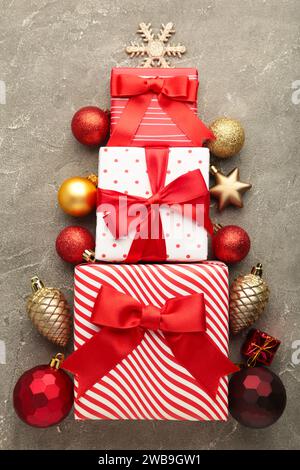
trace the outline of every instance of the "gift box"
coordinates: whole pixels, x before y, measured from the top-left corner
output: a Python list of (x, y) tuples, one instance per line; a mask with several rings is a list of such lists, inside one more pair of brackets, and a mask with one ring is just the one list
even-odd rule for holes
[(247, 359), (247, 364), (252, 367), (258, 363), (262, 364), (266, 366), (270, 366), (279, 347), (282, 342), (265, 332), (261, 331), (257, 329), (251, 329), (248, 334), (245, 341), (242, 346), (241, 351), (242, 355)]
[(209, 149), (201, 147), (181, 148), (177, 147), (168, 149), (161, 148), (119, 147), (104, 147), (100, 149), (99, 164), (99, 178), (96, 241), (96, 259), (111, 262), (165, 261), (172, 262), (182, 261), (186, 262), (207, 260), (207, 234), (213, 232), (209, 217), (209, 192), (208, 188), (209, 172)]
[(197, 106), (198, 74), (195, 68), (175, 68), (171, 69), (155, 68), (144, 69), (140, 68), (113, 68), (111, 75), (111, 137), (108, 145), (115, 146), (180, 146), (201, 146), (205, 140), (213, 138), (213, 134), (197, 117)]
[(75, 375), (75, 418), (81, 420), (88, 419), (203, 420), (226, 420), (228, 414), (227, 391), (227, 375), (238, 369), (228, 358), (228, 269), (222, 262), (206, 262), (201, 264), (155, 265), (129, 265), (95, 264), (79, 265), (75, 269), (74, 320), (74, 340), (75, 352), (64, 361), (63, 367)]

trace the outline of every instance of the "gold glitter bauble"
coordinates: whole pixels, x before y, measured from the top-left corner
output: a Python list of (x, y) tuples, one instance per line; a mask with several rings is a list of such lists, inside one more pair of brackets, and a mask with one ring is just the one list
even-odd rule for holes
[(36, 276), (31, 279), (32, 290), (33, 292), (27, 302), (27, 312), (32, 322), (39, 332), (50, 341), (61, 347), (65, 347), (71, 336), (71, 320), (70, 309), (64, 296), (60, 290), (56, 288), (46, 287)]
[(242, 149), (245, 139), (245, 135), (244, 130), (239, 121), (230, 118), (222, 117), (218, 118), (211, 123), (209, 127), (215, 136), (215, 140), (208, 143), (208, 147), (213, 154), (214, 155), (220, 158), (226, 159), (235, 155)]
[(233, 334), (237, 334), (244, 329), (247, 328), (257, 321), (264, 309), (269, 299), (269, 289), (267, 284), (262, 278), (262, 266), (259, 262), (256, 267), (253, 267), (251, 273), (244, 275), (242, 275), (235, 279), (230, 288), (230, 296), (229, 311), (230, 329)]
[(61, 207), (67, 214), (77, 217), (81, 217), (90, 213), (96, 207), (97, 183), (97, 177), (93, 174), (86, 177), (75, 177), (69, 178), (63, 182), (58, 192), (58, 200)]

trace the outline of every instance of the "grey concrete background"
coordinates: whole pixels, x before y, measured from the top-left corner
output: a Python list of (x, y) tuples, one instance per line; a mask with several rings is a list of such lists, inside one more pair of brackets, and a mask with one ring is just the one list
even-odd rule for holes
[[(296, 449), (300, 447), (300, 426), (299, 393), (300, 365), (292, 364), (293, 341), (300, 339), (299, 322), (299, 145), (300, 105), (292, 102), (292, 83), (300, 78), (299, 58), (300, 38), (299, 34), (300, 4), (298, 0), (139, 0), (58, 0), (0, 0), (0, 79), (6, 83), (6, 105), (2, 94), (0, 107), (1, 197), (1, 294), (0, 339), (6, 345), (6, 364), (0, 364), (0, 436), (2, 449), (177, 449)], [(242, 120), (246, 131), (246, 144), (240, 155), (218, 165), (226, 172), (236, 166), (240, 167), (242, 180), (253, 182), (253, 188), (245, 197), (245, 206), (243, 210), (228, 209), (218, 216), (213, 203), (212, 215), (218, 222), (239, 224), (248, 230), (252, 239), (252, 249), (246, 260), (230, 271), (232, 279), (238, 272), (247, 272), (256, 261), (263, 262), (271, 291), (270, 303), (257, 325), (281, 339), (282, 344), (272, 367), (281, 377), (287, 388), (288, 402), (285, 414), (273, 427), (261, 431), (244, 428), (231, 419), (226, 423), (120, 422), (74, 422), (72, 415), (59, 426), (44, 430), (27, 427), (15, 416), (11, 402), (13, 386), (21, 373), (37, 364), (47, 362), (56, 349), (39, 335), (28, 320), (25, 310), (25, 299), (30, 290), (30, 277), (36, 273), (49, 285), (60, 286), (72, 303), (73, 270), (56, 256), (54, 245), (56, 236), (64, 226), (78, 222), (94, 230), (95, 218), (77, 221), (65, 215), (58, 207), (56, 196), (58, 187), (65, 178), (97, 170), (97, 150), (89, 150), (76, 143), (69, 130), (72, 115), (81, 106), (91, 104), (109, 107), (109, 74), (112, 66), (133, 66), (136, 62), (128, 59), (124, 53), (124, 45), (134, 38), (139, 21), (151, 22), (156, 28), (166, 21), (174, 21), (177, 29), (175, 40), (183, 42), (189, 50), (180, 65), (198, 67), (200, 75), (199, 111), (205, 123), (224, 113)], [(231, 341), (232, 359), (239, 359), (238, 352), (243, 336)]]

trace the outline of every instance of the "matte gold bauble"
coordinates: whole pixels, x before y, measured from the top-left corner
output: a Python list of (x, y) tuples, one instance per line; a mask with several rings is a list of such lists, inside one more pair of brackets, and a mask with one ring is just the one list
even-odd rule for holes
[(209, 127), (215, 136), (215, 140), (208, 143), (208, 147), (213, 154), (218, 157), (224, 159), (231, 157), (235, 155), (242, 149), (245, 139), (245, 135), (244, 130), (239, 121), (229, 118), (223, 117), (217, 119), (211, 123)]
[(96, 207), (97, 183), (97, 178), (94, 174), (87, 177), (73, 177), (68, 179), (63, 182), (58, 192), (58, 200), (61, 207), (67, 214), (77, 217), (81, 217), (90, 213)]
[(71, 320), (70, 309), (64, 296), (59, 289), (50, 287), (45, 287), (42, 281), (36, 276), (31, 279), (32, 293), (27, 302), (27, 312), (32, 322), (39, 332), (39, 333), (58, 346), (65, 347), (71, 335)]
[(257, 321), (264, 309), (269, 299), (269, 289), (267, 284), (262, 278), (262, 266), (259, 262), (256, 267), (253, 267), (251, 273), (244, 275), (242, 275), (235, 279), (230, 288), (229, 318), (230, 320), (230, 329), (233, 334), (237, 334), (244, 329), (247, 328)]

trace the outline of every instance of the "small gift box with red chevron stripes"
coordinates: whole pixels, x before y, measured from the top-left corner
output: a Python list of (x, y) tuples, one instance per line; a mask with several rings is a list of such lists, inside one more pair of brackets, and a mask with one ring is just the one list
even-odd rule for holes
[(89, 419), (112, 420), (196, 420), (201, 421), (226, 420), (228, 413), (227, 390), (227, 374), (237, 370), (228, 358), (228, 269), (222, 262), (205, 262), (200, 264), (142, 265), (89, 264), (77, 266), (75, 270), (74, 327), (75, 351), (64, 363), (65, 368), (75, 374), (75, 418), (81, 420)]

